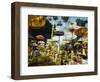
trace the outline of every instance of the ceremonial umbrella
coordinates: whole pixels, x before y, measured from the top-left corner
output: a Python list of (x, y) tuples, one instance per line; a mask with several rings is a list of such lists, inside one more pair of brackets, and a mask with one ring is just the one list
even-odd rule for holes
[(83, 36), (87, 36), (88, 32), (88, 29), (85, 27), (81, 27), (79, 28), (74, 30), (74, 33), (75, 35), (83, 37)]
[(42, 41), (46, 38), (42, 35), (37, 35), (36, 38), (36, 40)]

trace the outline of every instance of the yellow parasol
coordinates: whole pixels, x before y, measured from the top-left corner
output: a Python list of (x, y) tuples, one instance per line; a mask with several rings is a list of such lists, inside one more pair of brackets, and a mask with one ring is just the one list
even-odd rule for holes
[(37, 29), (42, 27), (45, 26), (46, 22), (45, 18), (43, 17), (45, 16), (39, 16), (29, 15), (28, 18), (28, 26), (32, 28), (36, 28), (34, 29), (38, 28)]

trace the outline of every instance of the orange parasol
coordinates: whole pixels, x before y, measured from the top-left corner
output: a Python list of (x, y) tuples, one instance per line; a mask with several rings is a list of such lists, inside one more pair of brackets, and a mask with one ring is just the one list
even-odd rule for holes
[(37, 35), (36, 38), (38, 40), (44, 40), (46, 38), (42, 35)]
[(86, 27), (82, 27), (74, 30), (74, 34), (78, 36), (87, 36), (88, 32), (88, 29)]

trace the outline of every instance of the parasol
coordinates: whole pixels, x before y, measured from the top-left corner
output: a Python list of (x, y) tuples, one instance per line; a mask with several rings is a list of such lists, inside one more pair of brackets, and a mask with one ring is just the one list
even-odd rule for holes
[(45, 18), (43, 17), (45, 16), (39, 16), (29, 15), (28, 20), (29, 25), (28, 23), (29, 27), (30, 27), (34, 29), (38, 29), (45, 26), (46, 22)]
[(74, 32), (75, 35), (83, 37), (81, 36), (87, 36), (88, 32), (88, 29), (85, 27), (80, 27), (82, 28), (75, 29)]
[(59, 36), (63, 36), (64, 34), (64, 32), (62, 31), (58, 31), (54, 32), (54, 35)]
[(46, 38), (42, 35), (37, 35), (36, 38), (38, 40), (44, 40)]

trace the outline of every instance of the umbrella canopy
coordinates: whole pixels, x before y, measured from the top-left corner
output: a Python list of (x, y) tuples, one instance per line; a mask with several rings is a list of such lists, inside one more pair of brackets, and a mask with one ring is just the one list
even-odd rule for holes
[(55, 30), (54, 35), (59, 36), (63, 36), (64, 34), (64, 32), (62, 31), (56, 31)]
[(36, 29), (40, 28), (44, 26), (45, 26), (46, 22), (46, 19), (45, 21), (44, 16), (38, 16), (34, 15), (36, 16), (32, 15), (29, 15), (28, 18), (28, 23), (29, 27)]
[(86, 27), (82, 27), (74, 30), (74, 34), (78, 36), (87, 36), (88, 32), (88, 29)]
[(70, 28), (69, 31), (73, 33), (75, 29), (76, 28)]
[(42, 35), (37, 35), (36, 38), (38, 40), (44, 40), (46, 38)]

